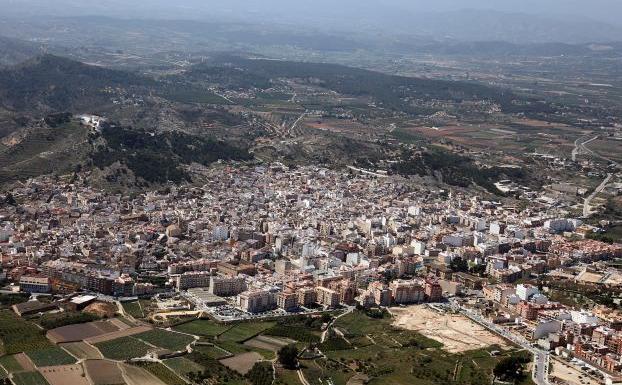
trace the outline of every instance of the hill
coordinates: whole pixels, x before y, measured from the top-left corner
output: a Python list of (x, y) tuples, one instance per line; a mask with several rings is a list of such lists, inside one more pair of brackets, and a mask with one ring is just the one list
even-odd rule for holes
[(110, 97), (105, 93), (106, 88), (148, 87), (153, 85), (154, 81), (136, 74), (87, 65), (73, 60), (51, 55), (43, 55), (16, 66), (0, 70), (0, 106), (10, 110), (26, 110), (55, 111), (77, 110), (90, 106), (110, 103)]

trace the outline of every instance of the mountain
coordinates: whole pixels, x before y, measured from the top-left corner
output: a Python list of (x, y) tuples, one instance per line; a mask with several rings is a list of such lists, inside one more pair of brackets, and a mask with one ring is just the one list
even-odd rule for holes
[(15, 65), (26, 61), (40, 54), (41, 52), (41, 47), (37, 44), (6, 37), (0, 36), (0, 67)]
[(153, 80), (128, 72), (119, 71), (88, 65), (68, 59), (50, 55), (43, 55), (16, 66), (0, 70), (0, 105), (9, 110), (40, 110), (44, 111), (63, 110), (77, 110), (90, 106), (109, 103), (110, 98), (105, 92), (105, 88), (116, 87), (128, 88), (133, 86), (142, 87), (153, 85)]

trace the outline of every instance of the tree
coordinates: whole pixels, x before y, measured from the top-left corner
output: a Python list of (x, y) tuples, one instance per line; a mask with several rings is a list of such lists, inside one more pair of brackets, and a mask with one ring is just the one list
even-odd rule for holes
[(494, 375), (502, 380), (506, 381), (510, 381), (515, 383), (519, 380), (523, 378), (523, 360), (519, 357), (506, 357), (497, 363), (493, 371)]
[(449, 266), (452, 271), (457, 272), (464, 272), (468, 271), (468, 262), (459, 257), (457, 258), (456, 258), (451, 261)]
[(290, 369), (296, 369), (298, 362), (298, 356), (299, 352), (297, 347), (294, 345), (288, 345), (281, 348), (278, 352), (278, 360), (285, 368)]

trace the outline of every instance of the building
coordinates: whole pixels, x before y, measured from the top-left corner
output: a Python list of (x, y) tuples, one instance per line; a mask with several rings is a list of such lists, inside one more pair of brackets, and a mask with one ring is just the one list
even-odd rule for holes
[(303, 288), (299, 290), (298, 291), (298, 304), (304, 306), (309, 306), (313, 304), (318, 303), (318, 299), (317, 301), (318, 296), (316, 290), (312, 288)]
[(297, 309), (298, 307), (299, 296), (295, 293), (289, 292), (280, 292), (277, 296), (277, 306), (282, 309), (288, 311), (292, 311)]
[(246, 289), (246, 285), (245, 281), (243, 277), (232, 277), (212, 276), (210, 284), (210, 293), (214, 295), (227, 297), (228, 296), (233, 296), (241, 293)]
[(211, 279), (211, 274), (208, 272), (197, 271), (195, 272), (186, 272), (176, 276), (174, 279), (175, 286), (178, 291), (185, 290), (190, 288), (194, 288), (209, 287)]
[(252, 291), (247, 291), (238, 295), (238, 306), (244, 311), (250, 313), (259, 313), (275, 309), (277, 305), (276, 295), (270, 291), (264, 290), (256, 290)]
[(19, 281), (20, 289), (21, 291), (29, 293), (46, 293), (50, 292), (51, 288), (50, 281), (48, 277), (34, 276), (22, 276)]
[(425, 294), (427, 302), (438, 302), (442, 300), (442, 295), (443, 291), (441, 285), (437, 281), (433, 280), (427, 280), (425, 284)]
[(319, 286), (315, 290), (317, 298), (317, 303), (326, 307), (330, 308), (334, 308), (338, 307), (340, 301), (340, 297), (339, 293), (331, 289), (324, 287)]
[(419, 303), (425, 301), (425, 290), (422, 285), (415, 281), (405, 281), (397, 280), (390, 283), (389, 286), (392, 295), (392, 299), (394, 303), (398, 304)]

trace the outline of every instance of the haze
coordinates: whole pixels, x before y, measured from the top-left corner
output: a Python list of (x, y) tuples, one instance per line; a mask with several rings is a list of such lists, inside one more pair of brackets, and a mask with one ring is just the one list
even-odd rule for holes
[(589, 2), (578, 0), (532, 0), (510, 1), (488, 0), (441, 0), (437, 1), (421, 0), (338, 0), (295, 1), (287, 0), (231, 0), (227, 1), (199, 0), (166, 1), (162, 0), (142, 0), (129, 2), (116, 0), (102, 2), (91, 0), (0, 0), (0, 7), (4, 18), (26, 17), (77, 16), (95, 15), (124, 18), (140, 18), (191, 19), (262, 24), (296, 25), (323, 30), (361, 31), (366, 30), (384, 33), (424, 35), (428, 36), (461, 38), (472, 40), (545, 41), (585, 42), (590, 41), (613, 41), (622, 39), (622, 23), (617, 15), (622, 14), (622, 3), (615, 0), (594, 0)]

